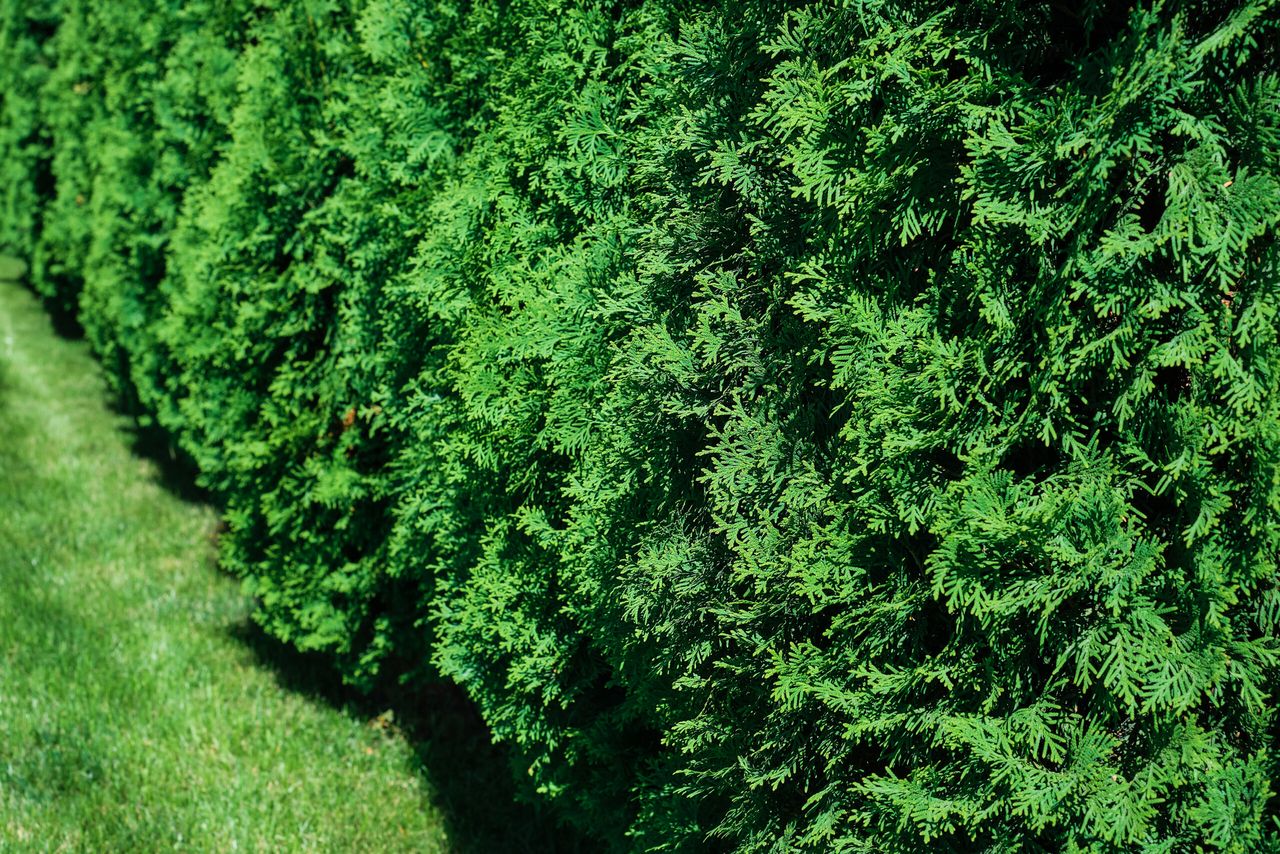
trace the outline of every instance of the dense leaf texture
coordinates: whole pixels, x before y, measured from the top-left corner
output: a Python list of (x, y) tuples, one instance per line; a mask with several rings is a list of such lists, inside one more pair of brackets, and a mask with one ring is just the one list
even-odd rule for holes
[(1248, 851), (1275, 845), (1280, 729), (1273, 692), (1280, 674), (1280, 12), (1275, 2), (1053, 2), (574, 0), (0, 0), (0, 244), (31, 260), (35, 286), (56, 303), (75, 308), (126, 406), (168, 432), (226, 508), (223, 562), (259, 597), (262, 624), (299, 647), (332, 652), (353, 684), (448, 677), (462, 684), (541, 794), (608, 845), (635, 850), (1060, 851)]

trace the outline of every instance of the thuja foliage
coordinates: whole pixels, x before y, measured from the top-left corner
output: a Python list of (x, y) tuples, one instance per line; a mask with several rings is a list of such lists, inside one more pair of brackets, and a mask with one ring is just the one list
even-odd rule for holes
[(1278, 845), (1280, 574), (1280, 5), (1272, 1), (633, 0), (0, 0), (0, 245), (30, 260), (35, 287), (77, 313), (125, 406), (166, 432), (226, 509), (221, 558), (257, 598), (262, 625), (301, 648), (330, 652), (354, 685), (448, 677), (463, 686), (534, 790), (607, 845), (621, 850), (1026, 851), (1258, 851)]

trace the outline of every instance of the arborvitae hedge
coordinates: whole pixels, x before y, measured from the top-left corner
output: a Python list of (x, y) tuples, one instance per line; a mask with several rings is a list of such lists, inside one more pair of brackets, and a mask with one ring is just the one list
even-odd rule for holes
[(33, 284), (53, 302), (74, 307), (126, 407), (165, 430), (227, 510), (222, 560), (258, 598), (263, 626), (301, 648), (330, 651), (354, 684), (449, 677), (462, 685), (543, 795), (608, 845), (631, 850), (1064, 851), (1254, 851), (1280, 845), (1273, 780), (1280, 774), (1280, 244), (1280, 10), (1272, 0), (1061, 2), (1042, 0), (721, 0), (0, 0), (0, 248), (31, 260)]

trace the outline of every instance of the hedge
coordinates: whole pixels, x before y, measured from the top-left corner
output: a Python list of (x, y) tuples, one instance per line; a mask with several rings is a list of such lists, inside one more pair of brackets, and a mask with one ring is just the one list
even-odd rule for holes
[(1280, 846), (1280, 726), (1273, 694), (1280, 670), (1280, 14), (1275, 0), (815, 0), (0, 0), (0, 249), (31, 261), (32, 283), (54, 306), (75, 310), (124, 406), (170, 437), (226, 511), (221, 561), (256, 598), (261, 625), (298, 648), (328, 652), (354, 686), (459, 682), (539, 794), (608, 849), (662, 851), (1251, 851)]

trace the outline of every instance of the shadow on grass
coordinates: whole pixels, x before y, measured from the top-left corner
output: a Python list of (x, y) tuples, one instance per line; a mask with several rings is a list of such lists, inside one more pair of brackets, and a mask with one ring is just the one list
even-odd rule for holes
[[(121, 394), (109, 395), (107, 403), (116, 414), (130, 419), (129, 437), (133, 454), (155, 463), (159, 473), (158, 481), (169, 492), (190, 503), (212, 503), (210, 494), (197, 484), (198, 471), (192, 459), (175, 447), (167, 432), (157, 426), (145, 424), (140, 417), (142, 408), (132, 388)], [(30, 267), (22, 260), (0, 254), (0, 285), (26, 288), (38, 299), (55, 333), (61, 338), (72, 341), (84, 341), (86, 331), (78, 319), (76, 306), (61, 299), (37, 293), (26, 279)], [(128, 366), (122, 363), (117, 370), (117, 377), (128, 377)]]
[(30, 292), (40, 303), (56, 334), (65, 339), (78, 341), (84, 338), (85, 332), (76, 315), (75, 307), (62, 300), (37, 292), (27, 277), (29, 269), (26, 263), (14, 257), (0, 254), (0, 285), (23, 288)]
[(61, 301), (40, 295), (40, 300), (56, 334), (62, 338), (74, 341), (79, 341), (85, 339), (85, 331), (78, 318), (75, 309), (67, 306)]
[(304, 653), (265, 634), (257, 625), (247, 620), (230, 627), (229, 634), (253, 652), (259, 665), (272, 672), (281, 688), (341, 709), (347, 714), (379, 727), (389, 720), (413, 748), (417, 769), (433, 792), (444, 819), (451, 848), (461, 854), (542, 854), (579, 854), (599, 850), (599, 846), (558, 825), (543, 807), (520, 801), (506, 750), (492, 743), (484, 723), (473, 704), (455, 684), (442, 681), (394, 696), (382, 691), (366, 696), (344, 685), (329, 659), (320, 653)]
[(150, 461), (156, 468), (156, 482), (169, 493), (188, 503), (197, 504), (216, 505), (213, 496), (197, 482), (198, 468), (192, 458), (176, 446), (167, 432), (160, 427), (143, 423), (118, 398), (110, 402), (115, 413), (132, 419), (126, 430), (131, 452), (136, 456)]

